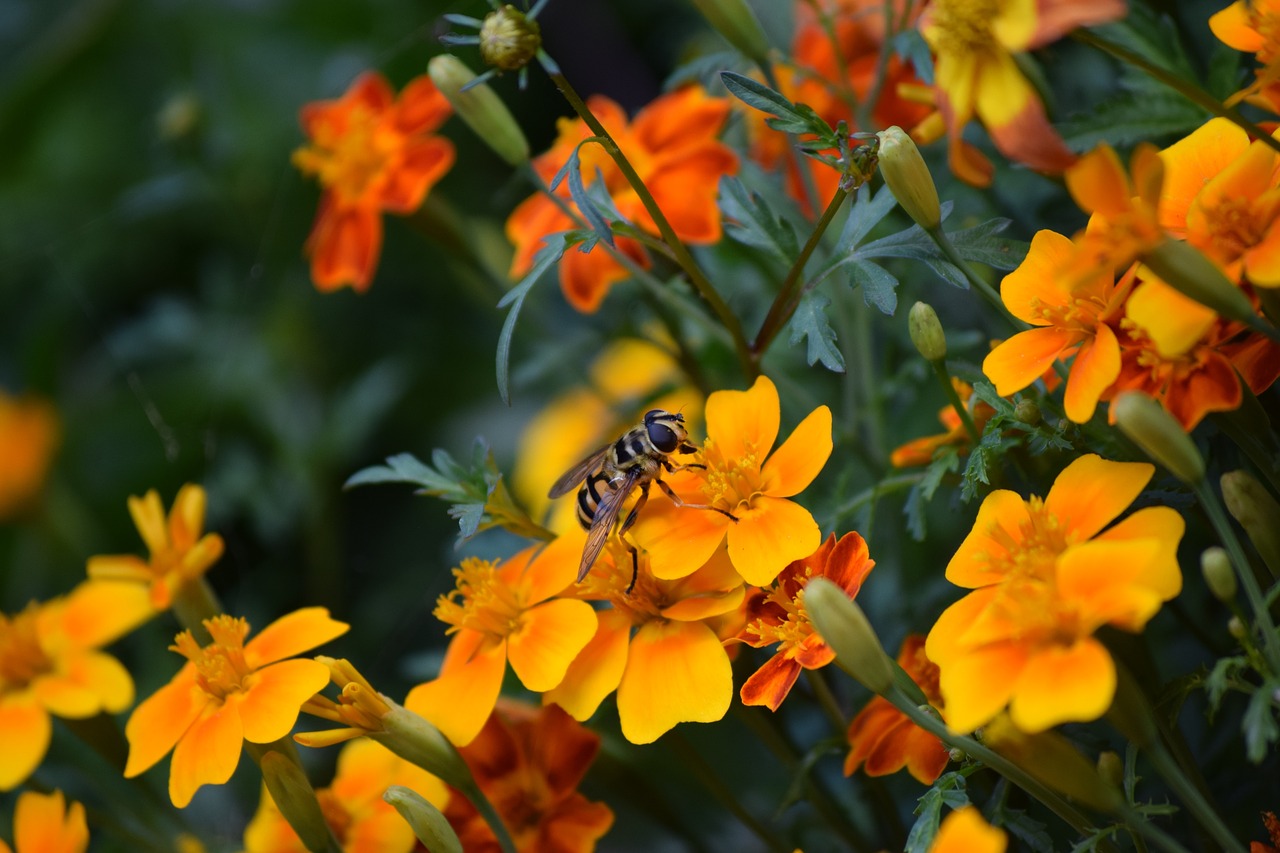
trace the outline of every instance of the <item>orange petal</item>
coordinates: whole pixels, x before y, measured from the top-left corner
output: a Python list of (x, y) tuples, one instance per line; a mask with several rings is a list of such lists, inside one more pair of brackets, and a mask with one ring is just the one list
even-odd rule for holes
[[(741, 604), (745, 596), (745, 588), (739, 578), (736, 585), (727, 590), (719, 589), (702, 594), (682, 598), (672, 605), (661, 610), (662, 618), (680, 621), (698, 621), (724, 615), (737, 609)], [(726, 555), (723, 561), (731, 566)]]
[[(597, 245), (591, 252), (585, 253), (576, 249), (566, 252), (560, 263), (559, 279), (562, 291), (567, 301), (578, 311), (584, 313), (594, 313), (600, 306), (612, 285), (627, 278), (630, 273), (604, 249)], [(648, 257), (636, 241), (624, 238), (617, 238), (617, 248), (643, 268), (649, 268)]]
[(1069, 419), (1076, 423), (1086, 423), (1093, 417), (1100, 396), (1116, 381), (1121, 369), (1120, 345), (1110, 327), (1099, 322), (1093, 339), (1084, 343), (1078, 350), (1071, 367), (1064, 395), (1064, 409)]
[(735, 524), (722, 514), (710, 511), (676, 507), (670, 501), (651, 501), (628, 535), (649, 553), (650, 570), (659, 579), (674, 579), (686, 577), (704, 566), (724, 541), (727, 527)]
[(9, 791), (25, 781), (37, 768), (45, 756), (51, 739), (52, 723), (49, 713), (27, 695), (12, 692), (0, 697), (0, 791)]
[(444, 95), (438, 90), (429, 76), (423, 75), (412, 80), (402, 89), (394, 106), (396, 128), (402, 133), (408, 135), (422, 134), (435, 130), (448, 118), (452, 111), (452, 107)]
[(1069, 605), (1076, 615), (1078, 632), (1090, 632), (1106, 622), (1126, 630), (1139, 631), (1159, 609), (1162, 600), (1152, 590), (1138, 580), (1159, 557), (1163, 549), (1158, 541), (1146, 539), (1133, 539), (1122, 541), (1092, 541), (1068, 549), (1059, 559), (1057, 565), (1057, 584), (1064, 603)]
[(714, 632), (702, 622), (655, 622), (644, 624), (632, 639), (627, 664), (617, 691), (617, 699), (622, 732), (630, 743), (650, 743), (681, 722), (716, 722), (728, 711), (733, 693), (732, 673), (728, 656)]
[(745, 681), (740, 691), (740, 697), (743, 704), (751, 706), (766, 706), (772, 711), (776, 711), (798, 678), (802, 668), (797, 661), (779, 652), (773, 656)]
[(378, 262), (382, 240), (382, 221), (379, 213), (372, 205), (340, 206), (329, 192), (322, 198), (312, 230), (305, 247), (310, 258), (313, 284), (321, 291), (332, 291), (348, 285), (361, 292), (369, 288)]
[(1075, 460), (1059, 474), (1045, 499), (1045, 507), (1060, 523), (1068, 542), (1081, 542), (1091, 538), (1112, 521), (1132, 503), (1150, 480), (1154, 472), (1154, 466), (1144, 462), (1124, 463), (1107, 461), (1095, 454), (1089, 454)]
[(66, 598), (63, 608), (58, 613), (59, 629), (73, 647), (94, 648), (105, 645), (130, 632), (156, 614), (151, 604), (147, 587), (126, 581), (88, 580), (78, 584)]
[(244, 653), (246, 661), (255, 669), (308, 651), (346, 633), (350, 625), (330, 618), (328, 609), (323, 607), (309, 607), (299, 609), (274, 621), (245, 644)]
[(1021, 643), (1002, 643), (967, 652), (948, 661), (945, 665), (940, 662), (940, 687), (945, 703), (944, 717), (950, 729), (957, 732), (970, 732), (988, 722), (1008, 703), (1028, 659), (1027, 649)]
[(1185, 531), (1185, 521), (1179, 512), (1169, 507), (1146, 507), (1135, 512), (1097, 536), (1094, 541), (1113, 542), (1143, 539), (1156, 543), (1158, 548), (1149, 564), (1134, 576), (1134, 580), (1152, 590), (1164, 601), (1170, 600), (1180, 593), (1182, 586), (1182, 577), (1177, 558), (1178, 545)]
[(379, 195), (380, 203), (383, 209), (393, 213), (409, 214), (417, 210), (429, 191), (450, 169), (455, 159), (454, 145), (444, 137), (430, 137), (425, 139), (415, 140), (407, 144), (397, 164), (390, 171)]
[(194, 667), (188, 663), (173, 680), (140, 703), (130, 716), (125, 731), (130, 747), (124, 775), (127, 779), (137, 776), (152, 766), (168, 753), (201, 715), (207, 705), (215, 700), (196, 685)]
[(507, 638), (508, 656), (512, 669), (528, 690), (544, 693), (559, 684), (573, 660), (592, 638), (597, 628), (597, 619), (594, 609), (586, 602), (569, 599), (556, 599), (534, 607), (523, 614), (521, 627)]
[[(1034, 13), (1030, 16), (1035, 22), (1035, 32), (1022, 48), (1008, 41), (1002, 43), (1014, 50), (1026, 50), (1035, 49), (1057, 40), (1078, 27), (1092, 26), (1123, 18), (1128, 10), (1124, 0), (1072, 0), (1072, 2), (1034, 2)], [(1030, 0), (1024, 0), (1025, 5), (1031, 5)]]
[(1003, 571), (991, 571), (992, 563), (1003, 564), (1009, 552), (1009, 544), (1017, 548), (1023, 539), (1022, 529), (1029, 519), (1026, 503), (1020, 495), (1008, 490), (995, 490), (984, 499), (970, 532), (951, 559), (945, 571), (946, 578), (952, 583), (965, 588), (977, 588), (1008, 579)]
[(134, 555), (99, 555), (89, 557), (86, 564), (88, 578), (93, 580), (124, 581), (136, 584), (149, 584), (153, 576), (149, 563)]
[(243, 743), (243, 732), (236, 694), (230, 694), (223, 703), (207, 705), (204, 712), (189, 728), (175, 746), (170, 768), (169, 793), (174, 805), (182, 809), (189, 804), (196, 791), (205, 784), (223, 784), (231, 778), (238, 764)]
[(955, 657), (968, 653), (968, 648), (961, 643), (960, 639), (974, 622), (979, 619), (998, 593), (998, 586), (992, 586), (976, 590), (950, 605), (936, 620), (926, 640), (926, 655), (941, 668)]
[(1144, 281), (1132, 291), (1125, 305), (1126, 317), (1147, 333), (1160, 355), (1165, 358), (1178, 358), (1200, 342), (1218, 320), (1214, 310), (1189, 298), (1153, 276), (1147, 274)]
[(635, 139), (651, 152), (664, 152), (688, 146), (694, 140), (696, 145), (715, 138), (729, 116), (730, 104), (726, 98), (711, 98), (701, 86), (690, 86), (660, 97), (638, 112), (632, 124), (632, 129)]
[(150, 553), (155, 554), (167, 550), (169, 543), (167, 526), (163, 507), (158, 492), (152, 488), (141, 498), (130, 496), (126, 502), (133, 521)]
[(942, 822), (932, 844), (929, 849), (930, 853), (1005, 853), (1008, 843), (1006, 831), (991, 826), (984, 820), (977, 808), (971, 805), (967, 805), (948, 815)]
[(1024, 389), (1040, 378), (1067, 349), (1081, 340), (1081, 333), (1065, 331), (1054, 327), (1044, 327), (1023, 331), (1004, 341), (992, 350), (983, 361), (982, 370), (995, 386), (997, 393), (1002, 396), (1008, 396)]
[(404, 706), (425, 718), (438, 728), (455, 746), (464, 746), (472, 741), (480, 731), (497, 701), (506, 667), (506, 644), (500, 643), (479, 649), (466, 663), (432, 681), (416, 686), (407, 695)]
[(1002, 280), (1000, 291), (1002, 300), (1011, 313), (1023, 321), (1036, 326), (1045, 326), (1047, 322), (1042, 315), (1043, 306), (1066, 307), (1072, 299), (1071, 294), (1060, 278), (1060, 273), (1075, 257), (1077, 249), (1072, 240), (1061, 234), (1047, 229), (1038, 231), (1033, 237), (1027, 254), (1022, 263)]
[(852, 598), (857, 596), (863, 582), (875, 564), (869, 557), (867, 542), (856, 532), (852, 531), (843, 535), (837, 542), (827, 561), (824, 573), (827, 578), (836, 584)]
[(1245, 269), (1249, 279), (1255, 286), (1272, 288), (1280, 285), (1280, 223), (1273, 219), (1264, 238), (1247, 251), (1244, 257)]
[(329, 681), (329, 669), (323, 664), (315, 660), (293, 659), (272, 664), (259, 670), (249, 677), (240, 707), (245, 739), (255, 743), (270, 743), (287, 735), (297, 720), (301, 705), (325, 687)]
[(1210, 16), (1208, 24), (1213, 33), (1223, 42), (1236, 50), (1254, 54), (1266, 46), (1266, 38), (1254, 25), (1249, 3), (1245, 0), (1237, 0), (1229, 6)]
[(553, 702), (563, 708), (577, 720), (585, 721), (593, 715), (603, 699), (616, 689), (626, 666), (631, 627), (630, 618), (616, 609), (599, 612), (596, 633), (571, 664), (563, 679), (558, 686), (544, 694), (543, 702)]
[(832, 416), (829, 408), (824, 405), (813, 410), (796, 428), (788, 438), (766, 461), (762, 469), (763, 491), (771, 496), (783, 498), (792, 497), (806, 488), (821, 471), (832, 451)]
[(84, 853), (89, 843), (89, 833), (83, 805), (79, 803), (71, 803), (69, 807), (62, 792), (56, 790), (48, 795), (31, 791), (25, 792), (19, 797), (14, 816), (14, 840), (18, 853)]
[(1070, 168), (1078, 158), (1065, 145), (1050, 123), (1039, 98), (1010, 55), (1002, 51), (983, 65), (979, 80), (975, 108), (996, 147), (1007, 157), (1038, 171), (1057, 173)]
[(187, 483), (182, 486), (175, 498), (169, 514), (169, 538), (179, 548), (188, 548), (193, 545), (203, 529), (207, 503), (207, 496), (205, 491), (200, 485)]
[(1082, 210), (1109, 218), (1120, 217), (1132, 207), (1131, 195), (1132, 188), (1122, 165), (1114, 150), (1104, 143), (1079, 159), (1066, 173), (1065, 178), (1070, 193)]
[(544, 601), (565, 590), (575, 583), (585, 539), (578, 529), (569, 534), (558, 537), (535, 554), (530, 553), (531, 560), (523, 572), (520, 582), (524, 587), (525, 605)]
[(1186, 233), (1188, 213), (1196, 199), (1211, 179), (1219, 174), (1249, 146), (1248, 135), (1238, 126), (1226, 118), (1213, 118), (1187, 136), (1159, 152), (1164, 164), (1164, 178), (1158, 210), (1158, 217), (1161, 225), (1179, 237), (1185, 237)]
[(1101, 717), (1110, 706), (1115, 694), (1116, 682), (1115, 665), (1105, 647), (1091, 637), (1079, 640), (1071, 646), (1051, 646), (1032, 655), (1021, 670), (1010, 706), (1010, 719), (1020, 730), (1031, 733), (1041, 732), (1063, 722), (1088, 722)]
[[(646, 184), (675, 233), (684, 241), (698, 245), (716, 243), (721, 237), (721, 217), (717, 201), (719, 178), (737, 173), (739, 165), (737, 156), (725, 146), (717, 143), (683, 155), (678, 164), (657, 170), (646, 179)], [(619, 210), (624, 216), (653, 233), (658, 231), (647, 211), (637, 199), (633, 205), (619, 204)]]
[(51, 713), (64, 718), (83, 719), (105, 711), (115, 713), (123, 710), (134, 702), (134, 685), (128, 670), (115, 658), (105, 653), (93, 652), (75, 655), (65, 660), (61, 672), (37, 679), (31, 687), (41, 702)]
[(759, 496), (753, 500), (751, 507), (740, 515), (737, 523), (730, 523), (727, 533), (729, 557), (739, 575), (750, 585), (767, 586), (790, 563), (810, 555), (822, 542), (821, 532), (809, 511), (802, 506), (787, 499)]
[(748, 391), (716, 391), (708, 398), (705, 410), (708, 435), (725, 459), (741, 459), (750, 455), (761, 461), (773, 447), (779, 431), (780, 405), (776, 387), (768, 377), (762, 374)]

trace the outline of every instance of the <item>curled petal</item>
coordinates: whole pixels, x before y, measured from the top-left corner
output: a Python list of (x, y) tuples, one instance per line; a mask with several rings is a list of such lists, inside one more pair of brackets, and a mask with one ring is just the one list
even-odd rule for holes
[(1009, 158), (1042, 172), (1059, 173), (1071, 167), (1078, 159), (1065, 145), (1050, 123), (1038, 96), (1008, 53), (1001, 53), (995, 60), (984, 64), (975, 105), (977, 113), (998, 149)]
[(769, 660), (747, 679), (740, 691), (740, 697), (743, 705), (766, 706), (772, 711), (776, 711), (798, 678), (802, 668), (796, 660), (779, 653), (772, 656)]
[(1082, 157), (1066, 174), (1066, 182), (1070, 193), (1082, 210), (1109, 218), (1122, 217), (1131, 207), (1132, 186), (1118, 157), (1113, 149), (1104, 143)]
[(231, 694), (225, 702), (206, 706), (204, 713), (191, 726), (175, 746), (170, 769), (169, 791), (171, 800), (178, 808), (186, 807), (200, 787), (206, 784), (223, 784), (231, 778), (238, 764), (243, 743), (243, 732), (236, 694)]

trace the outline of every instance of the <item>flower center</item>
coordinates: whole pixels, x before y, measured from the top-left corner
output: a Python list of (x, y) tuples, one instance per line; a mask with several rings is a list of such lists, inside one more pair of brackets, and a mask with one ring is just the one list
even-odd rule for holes
[(1262, 10), (1261, 4), (1250, 4), (1249, 8), (1253, 26), (1257, 33), (1263, 38), (1264, 44), (1255, 54), (1259, 61), (1269, 64), (1280, 56), (1280, 15), (1273, 11)]
[(244, 689), (244, 680), (255, 671), (245, 660), (243, 645), (249, 631), (249, 625), (245, 619), (222, 615), (202, 621), (212, 639), (209, 645), (201, 647), (188, 630), (178, 634), (170, 649), (186, 657), (195, 666), (197, 684), (205, 692), (219, 700)]
[(316, 129), (312, 144), (294, 151), (293, 162), (303, 173), (316, 175), (322, 185), (338, 194), (341, 200), (348, 203), (358, 202), (374, 189), (387, 170), (389, 161), (396, 148), (397, 135), (381, 128), (381, 116), (363, 106), (356, 106), (347, 114), (345, 126), (339, 129), (327, 124), (320, 124)]
[(1033, 495), (1026, 503), (1028, 519), (1020, 524), (1017, 536), (995, 523), (988, 534), (1001, 546), (1002, 554), (986, 556), (992, 571), (1004, 574), (1010, 580), (1022, 579), (1050, 584), (1056, 576), (1056, 559), (1069, 545), (1067, 532), (1056, 517), (1047, 510), (1041, 498)]
[(937, 53), (962, 54), (986, 53), (993, 50), (997, 43), (990, 24), (1001, 10), (1001, 0), (936, 0), (932, 7), (932, 17), (928, 29), (924, 34)]
[[(1271, 224), (1271, 216), (1265, 214), (1274, 210), (1274, 205), (1254, 206), (1251, 199), (1223, 196), (1213, 208), (1204, 208), (1208, 234), (1209, 250), (1222, 261), (1231, 263), (1260, 242)], [(1257, 214), (1265, 211), (1264, 215)]]
[(33, 602), (23, 612), (11, 617), (0, 613), (0, 691), (22, 689), (37, 677), (50, 671), (54, 665), (40, 645), (37, 628), (38, 605)]
[(758, 455), (753, 447), (739, 457), (727, 459), (715, 444), (714, 439), (708, 438), (703, 444), (701, 462), (707, 466), (703, 474), (702, 490), (709, 504), (736, 514), (751, 507), (754, 498), (764, 491)]
[(445, 633), (452, 634), (464, 627), (501, 638), (505, 638), (520, 629), (523, 619), (524, 606), (518, 592), (498, 578), (497, 563), (472, 557), (466, 559), (453, 572), (457, 580), (457, 589), (438, 599), (434, 614), (437, 618), (451, 626)]
[[(1067, 304), (1050, 304), (1037, 297), (1033, 297), (1030, 307), (1035, 316), (1041, 318), (1049, 325), (1063, 329), (1084, 332), (1091, 336), (1095, 333), (1107, 304), (1103, 295), (1095, 292), (1087, 295), (1076, 295)], [(1076, 293), (1087, 292), (1088, 288), (1079, 288)]]
[(793, 659), (805, 646), (810, 637), (814, 636), (813, 627), (804, 604), (804, 592), (808, 582), (816, 575), (813, 567), (805, 565), (802, 572), (791, 575), (787, 582), (776, 583), (773, 588), (766, 593), (765, 602), (779, 608), (767, 618), (758, 619), (747, 625), (743, 633), (760, 639), (747, 641), (757, 647), (778, 643), (778, 652)]

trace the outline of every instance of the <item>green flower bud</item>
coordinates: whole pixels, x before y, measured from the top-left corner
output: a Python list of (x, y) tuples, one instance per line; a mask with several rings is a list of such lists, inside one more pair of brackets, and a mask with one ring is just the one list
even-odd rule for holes
[(1225, 549), (1214, 546), (1206, 549), (1201, 556), (1201, 568), (1203, 576), (1209, 589), (1216, 598), (1224, 603), (1231, 603), (1235, 598), (1238, 590), (1236, 576)]
[(459, 839), (445, 817), (434, 805), (412, 790), (403, 786), (393, 785), (384, 792), (383, 799), (394, 807), (410, 826), (418, 839), (425, 845), (426, 849), (435, 853), (463, 853), (463, 848)]
[(1116, 752), (1108, 750), (1099, 754), (1096, 767), (1099, 776), (1110, 785), (1118, 790), (1123, 786), (1124, 776), (1124, 762)]
[(1019, 731), (1006, 716), (1000, 716), (985, 727), (985, 743), (996, 752), (1014, 763), (1031, 776), (1051, 788), (1077, 801), (1104, 812), (1112, 812), (1125, 804), (1120, 790), (1101, 775), (1096, 767), (1063, 736), (1051, 731), (1033, 734)]
[(532, 61), (541, 47), (540, 25), (514, 6), (507, 4), (486, 16), (479, 32), (479, 47), (482, 59), (489, 65), (505, 71), (519, 70)]
[(1035, 401), (1024, 397), (1016, 403), (1014, 414), (1016, 419), (1020, 422), (1029, 425), (1034, 425), (1040, 422), (1041, 418), (1041, 413)]
[(804, 606), (820, 636), (836, 652), (836, 662), (858, 681), (877, 694), (885, 694), (893, 684), (894, 663), (887, 655), (860, 607), (839, 586), (824, 578), (814, 578), (804, 588)]
[(940, 362), (946, 358), (947, 350), (945, 334), (935, 311), (930, 305), (922, 302), (916, 302), (909, 311), (908, 324), (910, 337), (918, 352), (929, 362)]
[(315, 793), (305, 773), (297, 762), (274, 750), (270, 750), (261, 755), (259, 762), (264, 782), (275, 804), (308, 850), (322, 850), (335, 849), (336, 842), (321, 809)]
[(905, 212), (924, 229), (932, 230), (938, 227), (941, 221), (940, 206), (937, 190), (930, 173), (915, 143), (900, 127), (893, 126), (879, 133), (879, 169), (887, 185)]
[(451, 55), (442, 54), (430, 59), (428, 66), (429, 75), (438, 89), (452, 105), (455, 112), (491, 149), (510, 165), (517, 166), (529, 161), (530, 149), (526, 139), (511, 113), (499, 97), (487, 84), (470, 85), (477, 77), (462, 61)]
[(470, 770), (452, 743), (433, 725), (423, 717), (383, 697), (391, 709), (381, 717), (383, 732), (370, 732), (369, 736), (406, 760), (432, 773), (453, 787), (468, 790), (475, 785)]
[(758, 65), (764, 65), (768, 60), (769, 46), (764, 33), (754, 13), (743, 0), (692, 0), (693, 4), (716, 30), (732, 45)]
[(1137, 444), (1146, 454), (1188, 485), (1196, 485), (1203, 479), (1205, 471), (1204, 460), (1180, 423), (1154, 399), (1140, 392), (1131, 391), (1120, 394), (1112, 403), (1112, 412), (1121, 431)]
[(1224, 502), (1229, 512), (1241, 525), (1273, 576), (1280, 579), (1280, 506), (1266, 489), (1255, 478), (1245, 471), (1239, 470), (1223, 474), (1220, 481)]
[(1243, 640), (1247, 633), (1247, 629), (1242, 620), (1237, 616), (1233, 616), (1228, 620), (1227, 627), (1228, 633), (1234, 638), (1238, 640)]
[(1141, 261), (1163, 281), (1186, 296), (1226, 317), (1251, 325), (1256, 325), (1258, 319), (1251, 303), (1241, 290), (1223, 274), (1220, 268), (1192, 245), (1180, 240), (1165, 239), (1154, 249), (1142, 256)]

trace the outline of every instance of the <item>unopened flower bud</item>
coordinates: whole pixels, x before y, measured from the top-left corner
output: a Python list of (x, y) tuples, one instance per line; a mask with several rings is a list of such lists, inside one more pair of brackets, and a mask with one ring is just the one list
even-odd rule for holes
[(1224, 603), (1232, 603), (1237, 593), (1237, 583), (1236, 576), (1226, 552), (1223, 548), (1214, 546), (1206, 549), (1201, 556), (1201, 570), (1207, 586), (1215, 597)]
[(1229, 512), (1241, 525), (1273, 576), (1280, 579), (1280, 506), (1267, 490), (1249, 472), (1238, 470), (1223, 474), (1220, 481), (1224, 502)]
[(1163, 281), (1186, 296), (1226, 317), (1248, 324), (1256, 324), (1258, 318), (1248, 297), (1230, 280), (1226, 277), (1217, 265), (1191, 244), (1181, 240), (1165, 239), (1156, 247), (1141, 257), (1142, 262)]
[(425, 845), (426, 849), (435, 853), (463, 853), (461, 842), (443, 814), (433, 805), (420, 795), (408, 788), (392, 784), (383, 794), (383, 800), (392, 805), (411, 827), (416, 837)]
[(1118, 790), (1122, 787), (1124, 780), (1124, 762), (1116, 752), (1108, 750), (1099, 754), (1097, 761), (1097, 772), (1103, 780)]
[(936, 313), (928, 303), (916, 302), (910, 310), (908, 318), (908, 327), (911, 340), (920, 354), (931, 363), (943, 361), (947, 354), (946, 337)]
[(1015, 418), (1021, 423), (1029, 425), (1034, 425), (1040, 422), (1041, 418), (1041, 413), (1035, 401), (1024, 397), (1018, 401), (1015, 407), (1014, 414)]
[(818, 577), (809, 582), (804, 591), (804, 606), (822, 639), (836, 652), (836, 662), (859, 682), (877, 694), (884, 694), (892, 687), (894, 664), (886, 653), (861, 609), (840, 587), (828, 580)]
[(967, 760), (967, 753), (962, 749), (958, 747), (953, 747), (948, 750), (948, 757), (949, 761), (959, 763)]
[(540, 25), (511, 4), (507, 4), (485, 16), (479, 32), (479, 48), (482, 59), (489, 65), (505, 71), (519, 70), (533, 60), (541, 46)]
[(1120, 394), (1112, 403), (1112, 412), (1121, 431), (1137, 444), (1146, 454), (1188, 485), (1198, 484), (1204, 477), (1205, 463), (1194, 444), (1179, 422), (1154, 399), (1140, 392), (1132, 391)]
[(755, 14), (743, 0), (692, 0), (693, 4), (716, 30), (731, 44), (756, 64), (763, 65), (768, 61), (768, 42)]
[(269, 750), (262, 755), (259, 762), (264, 782), (275, 804), (308, 850), (320, 850), (333, 849), (330, 845), (335, 844), (332, 834), (315, 793), (305, 773), (297, 762), (274, 750)]
[(399, 756), (439, 777), (448, 784), (458, 788), (468, 788), (474, 784), (471, 772), (453, 745), (437, 728), (424, 718), (393, 702), (389, 702), (390, 710), (382, 719), (383, 731), (370, 733), (371, 737)]
[(1124, 800), (1118, 788), (1102, 777), (1094, 765), (1063, 736), (1051, 731), (1033, 734), (1019, 731), (1005, 714), (994, 720), (985, 727), (985, 743), (998, 753), (1047, 786), (1080, 802), (1104, 812), (1111, 812), (1123, 805)]
[(924, 229), (933, 230), (940, 225), (941, 219), (939, 199), (933, 179), (914, 141), (897, 125), (879, 133), (879, 169), (887, 185), (905, 212)]
[(497, 154), (510, 165), (517, 166), (528, 161), (530, 152), (528, 143), (514, 118), (496, 93), (486, 84), (472, 85), (477, 76), (459, 59), (449, 54), (441, 54), (431, 59), (428, 64), (429, 75), (437, 88), (451, 104), (456, 114)]
[(1237, 616), (1233, 616), (1228, 620), (1227, 627), (1228, 632), (1234, 639), (1241, 640), (1247, 635), (1247, 630), (1242, 620)]

